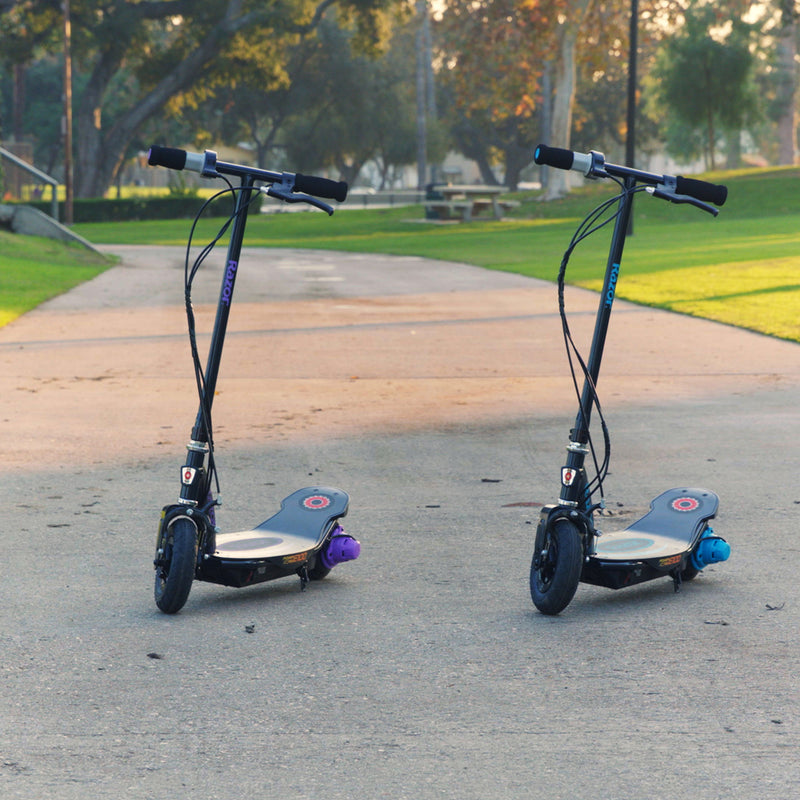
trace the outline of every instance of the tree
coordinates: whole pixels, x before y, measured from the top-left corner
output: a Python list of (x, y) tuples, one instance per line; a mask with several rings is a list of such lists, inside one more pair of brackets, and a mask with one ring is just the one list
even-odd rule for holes
[[(715, 169), (717, 144), (722, 135), (738, 138), (743, 127), (758, 116), (758, 103), (753, 80), (755, 59), (750, 47), (752, 28), (738, 17), (731, 17), (732, 8), (721, 9), (693, 0), (684, 13), (684, 24), (674, 35), (665, 40), (657, 56), (651, 75), (651, 107), (654, 101), (660, 105), (662, 120), (671, 124), (665, 126), (668, 150), (676, 155), (691, 156), (686, 147), (692, 140), (680, 133), (681, 126), (690, 131), (702, 131), (702, 150), (708, 169)], [(691, 91), (687, 91), (687, 81), (691, 81)], [(677, 130), (680, 139), (673, 135)]]
[[(651, 67), (657, 50), (665, 36), (670, 36), (683, 9), (677, 0), (638, 0), (637, 35), (636, 53), (631, 53), (630, 30), (631, 4), (594, 3), (578, 46), (578, 76), (572, 126), (571, 147), (579, 151), (600, 150), (621, 163), (626, 151), (628, 133), (627, 123), (628, 82), (631, 56), (637, 60), (636, 74), (646, 75)], [(658, 137), (658, 127), (653, 119), (646, 114), (641, 101), (641, 81), (636, 82), (634, 95), (636, 135), (634, 156), (663, 149), (663, 143)]]
[(778, 154), (778, 163), (788, 165), (795, 163), (798, 146), (797, 139), (798, 122), (796, 105), (797, 101), (797, 68), (798, 50), (797, 46), (798, 28), (797, 24), (798, 14), (794, 0), (778, 0), (774, 79), (773, 84), (774, 97), (772, 101), (773, 115), (776, 119), (779, 143)]
[(533, 3), (520, 0), (448, 0), (437, 27), (437, 53), (441, 66), (438, 73), (446, 115), (460, 150), (478, 163), (484, 182), (497, 184), (492, 165), (498, 160), (503, 162), (506, 184), (515, 188), (521, 170), (531, 161), (539, 128), (538, 111), (543, 52), (548, 48), (546, 33), (551, 2)]
[[(88, 77), (75, 114), (76, 132), (76, 196), (101, 196), (122, 166), (129, 147), (145, 124), (164, 112), (169, 103), (192, 102), (230, 75), (231, 59), (222, 64), (219, 53), (253, 56), (248, 37), (255, 36), (274, 60), (265, 75), (269, 81), (278, 73), (284, 45), (313, 29), (328, 8), (337, 3), (357, 20), (365, 41), (377, 36), (380, 4), (392, 0), (278, 0), (268, 4), (251, 0), (205, 0), (202, 4), (185, 0), (142, 0), (136, 3), (119, 0), (72, 0), (73, 56), (79, 69)], [(27, 63), (43, 52), (60, 50), (61, 4), (55, 0), (31, 0), (25, 4), (0, 5), (0, 43), (7, 63)], [(108, 113), (112, 101), (117, 103), (116, 113)]]
[(385, 184), (396, 166), (413, 163), (415, 156), (415, 117), (413, 31), (409, 26), (398, 26), (386, 51), (378, 57), (363, 55), (356, 46), (353, 31), (329, 20), (320, 25), (316, 36), (300, 45), (307, 52), (302, 71), (291, 75), (291, 86), (288, 93), (292, 109), (282, 127), (279, 139), (293, 165), (299, 169), (314, 169), (322, 166), (335, 168), (341, 178), (353, 184), (366, 163), (374, 160)]
[[(522, 168), (530, 162), (534, 146), (539, 139), (555, 146), (570, 148), (575, 126), (574, 113), (579, 82), (590, 90), (618, 68), (619, 61), (627, 58), (620, 45), (627, 37), (629, 8), (624, 4), (585, 0), (447, 0), (439, 29), (440, 82), (449, 101), (448, 115), (461, 151), (478, 162), (485, 181), (494, 182), (493, 165), (500, 159), (505, 165), (506, 183), (513, 187)], [(562, 196), (568, 189), (568, 172), (550, 171), (547, 198)], [(673, 0), (646, 0), (647, 15), (670, 4)], [(594, 114), (599, 110), (589, 99), (583, 106)], [(619, 128), (620, 120), (614, 119), (614, 127)], [(579, 123), (586, 124), (585, 113)]]

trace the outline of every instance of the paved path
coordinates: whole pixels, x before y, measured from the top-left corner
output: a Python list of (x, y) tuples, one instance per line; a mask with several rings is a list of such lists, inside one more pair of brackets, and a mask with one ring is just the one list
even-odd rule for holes
[[(246, 251), (215, 410), (226, 529), (258, 522), (276, 509), (282, 497), (307, 482), (340, 485), (352, 494), (348, 527), (363, 543), (363, 556), (301, 596), (292, 580), (237, 591), (197, 583), (182, 614), (163, 617), (152, 603), (150, 560), (159, 508), (177, 493), (177, 474), (195, 407), (182, 308), (182, 253), (175, 248), (120, 248), (123, 264), (0, 330), (5, 551), (0, 790), (3, 798), (295, 797), (300, 798), (787, 798), (800, 790), (796, 554), (800, 491), (796, 490), (800, 348), (728, 327), (618, 303), (600, 385), (613, 443), (608, 505), (623, 518), (664, 489), (682, 483), (713, 487), (722, 498), (717, 530), (733, 544), (734, 555), (674, 596), (668, 580), (616, 593), (583, 585), (560, 618), (542, 618), (530, 604), (526, 580), (538, 502), (551, 502), (574, 409), (552, 285), (456, 264), (415, 259), (291, 251)], [(588, 292), (571, 291), (567, 300), (576, 339), (588, 338), (597, 299)], [(195, 299), (200, 325), (207, 330), (220, 273), (214, 265), (199, 276)]]

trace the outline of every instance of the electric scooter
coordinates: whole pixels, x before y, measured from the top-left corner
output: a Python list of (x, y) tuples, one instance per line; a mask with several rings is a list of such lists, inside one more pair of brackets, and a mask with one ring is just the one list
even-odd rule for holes
[[(261, 192), (287, 203), (306, 203), (333, 215), (333, 208), (318, 198), (345, 201), (347, 183), (286, 172), (275, 172), (219, 161), (214, 151), (199, 153), (152, 145), (147, 163), (176, 170), (190, 169), (209, 179), (223, 179), (228, 187), (207, 200), (198, 212), (190, 232), (185, 265), (185, 301), (192, 357), (199, 399), (199, 407), (180, 474), (179, 500), (162, 508), (154, 560), (156, 605), (164, 613), (175, 614), (186, 604), (194, 579), (234, 587), (244, 587), (291, 575), (299, 576), (302, 590), (310, 581), (323, 579), (335, 565), (356, 559), (361, 551), (358, 540), (344, 532), (340, 520), (348, 514), (349, 496), (342, 490), (327, 486), (313, 486), (297, 490), (283, 500), (279, 511), (251, 530), (222, 533), (216, 523), (216, 506), (220, 505), (219, 483), (214, 460), (214, 442), (211, 412), (249, 209)], [(192, 280), (216, 243), (231, 229), (217, 308), (205, 369), (200, 362), (191, 297)], [(198, 220), (210, 203), (226, 195), (232, 198), (232, 210), (214, 240), (200, 251), (193, 263), (190, 256), (192, 240)], [(227, 175), (240, 180), (234, 187)]]
[[(595, 514), (605, 508), (603, 485), (609, 466), (610, 440), (596, 389), (635, 194), (642, 193), (677, 204), (691, 204), (715, 216), (727, 197), (727, 187), (680, 176), (658, 175), (608, 163), (599, 151), (586, 154), (540, 145), (535, 150), (536, 164), (580, 172), (589, 179), (612, 179), (620, 186), (620, 194), (601, 204), (580, 224), (563, 258), (558, 277), (559, 307), (566, 348), (579, 408), (567, 447), (566, 463), (562, 468), (559, 502), (543, 506), (540, 513), (530, 571), (530, 592), (535, 607), (545, 615), (557, 615), (569, 605), (580, 582), (616, 589), (663, 577), (671, 577), (676, 591), (708, 565), (727, 560), (731, 546), (715, 533), (708, 522), (716, 516), (720, 500), (712, 490), (692, 486), (673, 488), (653, 499), (648, 513), (622, 531), (603, 533), (595, 525)], [(565, 313), (564, 294), (566, 268), (573, 250), (581, 240), (613, 221), (614, 226), (589, 356), (584, 361), (572, 338)], [(596, 450), (589, 430), (593, 409), (598, 413), (604, 440), (602, 458)], [(596, 475), (589, 481), (585, 461), (591, 455)]]

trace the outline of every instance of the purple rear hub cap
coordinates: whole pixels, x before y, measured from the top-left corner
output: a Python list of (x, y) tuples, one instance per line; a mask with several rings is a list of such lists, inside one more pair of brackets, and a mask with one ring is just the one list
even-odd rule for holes
[(359, 556), (361, 548), (360, 542), (353, 537), (345, 533), (340, 526), (334, 532), (330, 540), (321, 553), (321, 559), (325, 568), (329, 569), (343, 562), (355, 560)]

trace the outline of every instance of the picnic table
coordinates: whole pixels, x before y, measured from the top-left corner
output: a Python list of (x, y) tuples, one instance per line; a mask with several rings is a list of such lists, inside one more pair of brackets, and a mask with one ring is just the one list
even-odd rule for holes
[(494, 219), (502, 219), (504, 211), (519, 206), (518, 201), (507, 199), (503, 200), (500, 196), (508, 191), (506, 187), (499, 186), (449, 184), (434, 187), (434, 191), (441, 195), (441, 199), (428, 199), (425, 203), (426, 210), (430, 210), (440, 220), (460, 219), (462, 221), (468, 221), (483, 211), (491, 209)]

